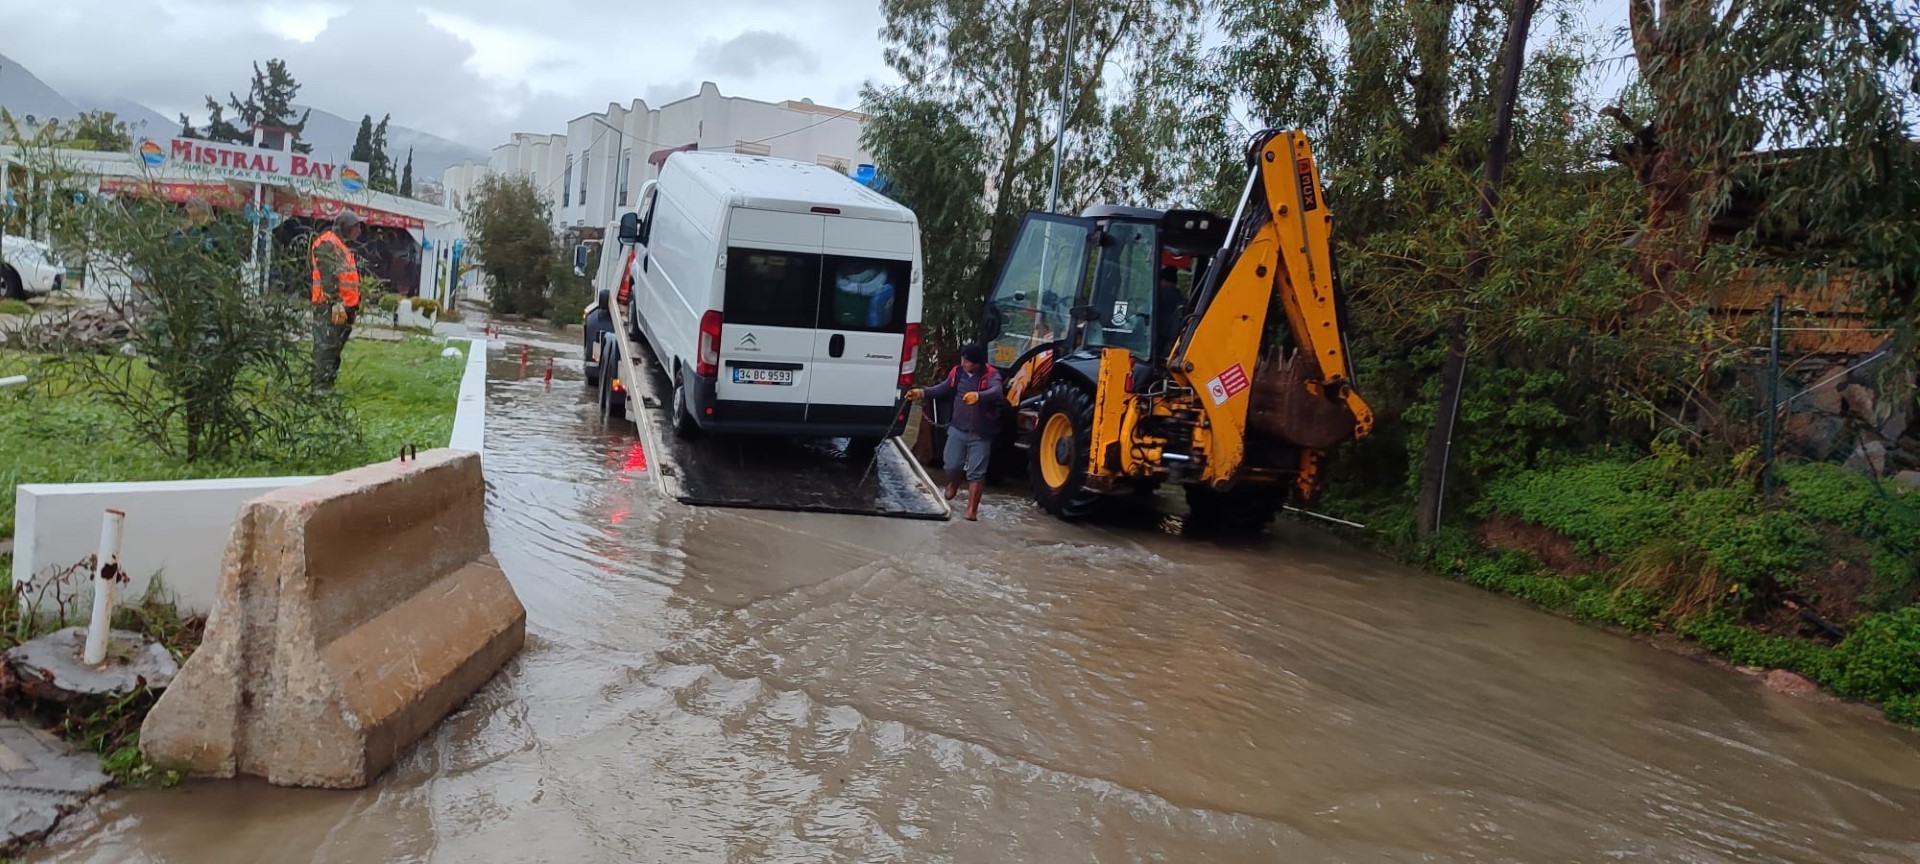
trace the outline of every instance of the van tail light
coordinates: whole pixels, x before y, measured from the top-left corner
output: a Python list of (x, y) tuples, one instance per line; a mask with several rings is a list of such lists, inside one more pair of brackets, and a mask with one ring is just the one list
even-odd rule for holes
[(617, 301), (623, 308), (629, 303), (631, 296), (632, 277), (631, 270), (634, 260), (634, 253), (630, 250), (622, 270), (617, 292)]
[(722, 314), (716, 310), (709, 310), (703, 315), (700, 322), (697, 346), (696, 374), (702, 377), (712, 377), (718, 374), (718, 347), (720, 343), (722, 320)]
[(921, 325), (917, 323), (908, 323), (906, 327), (903, 343), (898, 381), (898, 387), (909, 388), (913, 386), (919, 350), (921, 342)]

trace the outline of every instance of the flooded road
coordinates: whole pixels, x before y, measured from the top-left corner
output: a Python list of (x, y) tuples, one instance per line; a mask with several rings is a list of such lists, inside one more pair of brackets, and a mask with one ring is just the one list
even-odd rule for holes
[[(73, 862), (1373, 862), (1912, 862), (1920, 859), (1920, 736), (1835, 708), (1773, 693), (1735, 674), (1356, 553), (1306, 527), (1284, 524), (1256, 544), (1206, 543), (1144, 528), (1065, 527), (1006, 492), (986, 500), (979, 524), (687, 507), (658, 498), (630, 434), (602, 430), (567, 337), (546, 337), (521, 379), (516, 344), (528, 334), (510, 330), (493, 364), (486, 461), (494, 549), (529, 611), (527, 651), (374, 787), (360, 792), (282, 791), (254, 781), (192, 783), (175, 790), (113, 794), (70, 821), (34, 860)], [(542, 349), (560, 354), (550, 392), (541, 383)]]

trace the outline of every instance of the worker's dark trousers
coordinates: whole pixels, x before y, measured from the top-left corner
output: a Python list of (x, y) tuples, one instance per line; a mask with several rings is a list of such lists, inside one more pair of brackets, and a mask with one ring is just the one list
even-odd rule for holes
[(331, 320), (330, 304), (319, 304), (314, 306), (312, 389), (315, 394), (331, 392), (336, 380), (343, 350), (357, 315), (357, 309), (349, 309), (347, 323), (343, 325), (334, 325)]

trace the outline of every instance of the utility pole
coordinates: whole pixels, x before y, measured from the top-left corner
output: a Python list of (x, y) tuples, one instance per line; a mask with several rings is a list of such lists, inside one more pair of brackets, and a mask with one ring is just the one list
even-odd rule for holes
[(1066, 127), (1069, 110), (1068, 102), (1074, 55), (1075, 16), (1077, 3), (1073, 0), (1068, 0), (1069, 11), (1065, 35), (1066, 39), (1056, 133), (1055, 151), (1053, 155), (1052, 172), (1047, 208), (1048, 212), (1057, 212), (1060, 187)]
[[(1465, 283), (1470, 289), (1484, 278), (1488, 265), (1485, 237), (1491, 226), (1512, 133), (1512, 118), (1517, 95), (1528, 31), (1537, 0), (1515, 0), (1502, 53), (1502, 75), (1497, 97), (1495, 131), (1490, 143)], [(1423, 467), (1417, 524), (1418, 536), (1424, 541), (1439, 527), (1443, 513), (1446, 475), (1451, 452), (1453, 431), (1463, 390), (1466, 367), (1466, 312), (1453, 314), (1447, 325), (1448, 352), (1441, 374), (1441, 384), (1434, 426), (1431, 431)]]

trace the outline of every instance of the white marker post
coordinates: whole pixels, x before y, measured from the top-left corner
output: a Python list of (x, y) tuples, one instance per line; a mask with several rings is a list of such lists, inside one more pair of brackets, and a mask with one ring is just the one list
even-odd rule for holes
[(98, 555), (95, 564), (93, 605), (83, 660), (88, 665), (100, 665), (105, 661), (106, 649), (111, 627), (111, 614), (114, 602), (114, 590), (120, 569), (119, 560), (125, 517), (125, 512), (115, 509), (107, 509), (104, 514)]

